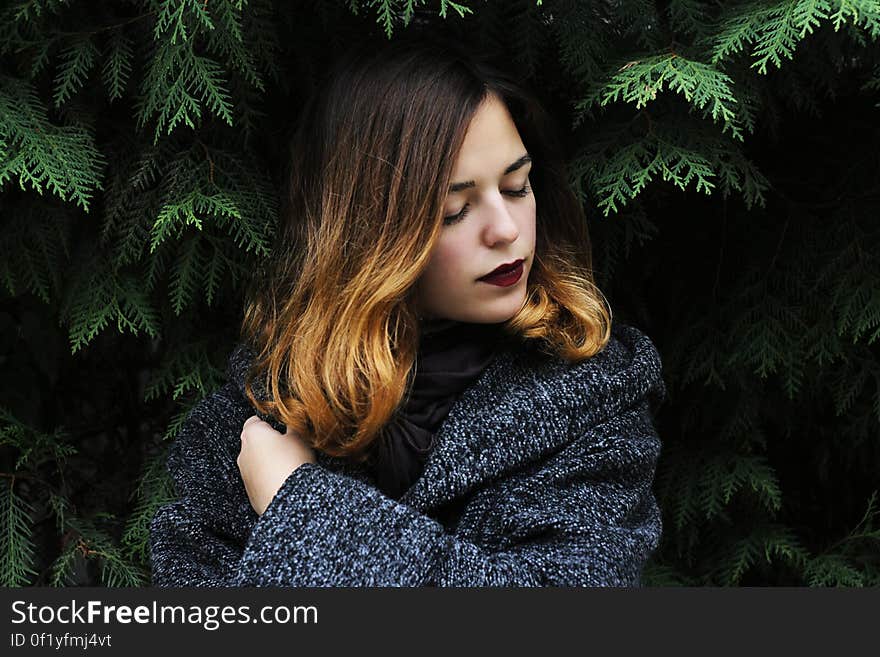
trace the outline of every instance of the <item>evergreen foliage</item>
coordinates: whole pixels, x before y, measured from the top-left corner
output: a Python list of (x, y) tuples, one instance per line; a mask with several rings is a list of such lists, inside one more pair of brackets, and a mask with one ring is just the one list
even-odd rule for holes
[(451, 38), (503, 53), (556, 116), (567, 150), (572, 185), (588, 211), (598, 280), (618, 319), (646, 330), (661, 350), (670, 397), (656, 417), (663, 447), (655, 488), (663, 511), (664, 540), (644, 573), (646, 585), (719, 585), (877, 586), (880, 582), (880, 359), (880, 225), (880, 2), (869, 0), (698, 1), (694, 0), (506, 1), (322, 0), (305, 8), (271, 0), (133, 0), (72, 3), (67, 0), (16, 0), (0, 9), (0, 492), (0, 581), (4, 586), (55, 585), (139, 586), (149, 582), (148, 525), (156, 508), (174, 496), (164, 467), (165, 451), (194, 404), (221, 384), (242, 309), (242, 290), (277, 233), (278, 198), (291, 122), (331, 56), (355, 40), (387, 40), (412, 29), (445, 30)]

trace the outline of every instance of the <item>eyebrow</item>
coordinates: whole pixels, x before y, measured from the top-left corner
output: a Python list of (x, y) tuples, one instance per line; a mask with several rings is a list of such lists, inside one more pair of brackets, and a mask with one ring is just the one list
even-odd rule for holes
[[(506, 175), (513, 172), (532, 161), (532, 157), (527, 153), (511, 164), (504, 170), (503, 175)], [(476, 183), (473, 179), (468, 181), (454, 183), (449, 186), (449, 193), (455, 193), (470, 188), (476, 187)]]

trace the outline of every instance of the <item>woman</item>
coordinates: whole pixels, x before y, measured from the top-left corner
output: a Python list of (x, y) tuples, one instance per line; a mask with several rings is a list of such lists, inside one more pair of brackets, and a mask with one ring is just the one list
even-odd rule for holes
[(180, 499), (159, 509), (151, 525), (153, 584), (176, 586), (276, 585), (297, 586), (639, 586), (642, 567), (659, 542), (662, 521), (651, 488), (660, 446), (651, 415), (665, 395), (659, 355), (650, 340), (634, 327), (615, 324), (593, 279), (584, 211), (568, 186), (558, 144), (538, 103), (509, 75), (449, 47), (398, 41), (381, 50), (356, 52), (334, 68), (328, 82), (306, 105), (294, 140), (289, 192), (275, 255), (254, 281), (243, 323), (243, 341), (229, 358), (228, 383), (194, 408), (171, 449), (168, 464)]

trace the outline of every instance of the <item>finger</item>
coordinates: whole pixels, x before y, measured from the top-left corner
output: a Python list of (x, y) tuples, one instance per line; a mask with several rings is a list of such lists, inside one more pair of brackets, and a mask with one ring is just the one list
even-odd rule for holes
[(244, 440), (247, 431), (249, 426), (255, 424), (262, 422), (258, 415), (253, 415), (244, 422), (240, 436), (240, 440)]

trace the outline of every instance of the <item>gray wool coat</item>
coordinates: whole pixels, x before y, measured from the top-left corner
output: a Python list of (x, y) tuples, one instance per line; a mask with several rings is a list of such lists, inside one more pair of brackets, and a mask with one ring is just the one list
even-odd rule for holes
[[(503, 351), (458, 398), (438, 431), (437, 442), (419, 479), (397, 500), (382, 494), (365, 468), (318, 452), (317, 461), (294, 469), (261, 517), (251, 508), (237, 465), (242, 425), (255, 411), (243, 394), (243, 376), (250, 355), (240, 344), (229, 358), (226, 384), (194, 407), (171, 446), (167, 462), (178, 499), (159, 508), (150, 525), (150, 553), (154, 586), (407, 586), (467, 587), (478, 586), (640, 586), (642, 567), (658, 545), (663, 527), (652, 485), (661, 446), (652, 416), (666, 395), (659, 354), (649, 338), (634, 327), (615, 323), (609, 344), (591, 359), (573, 365), (533, 350)], [(261, 416), (279, 431), (285, 430), (274, 418)]]

